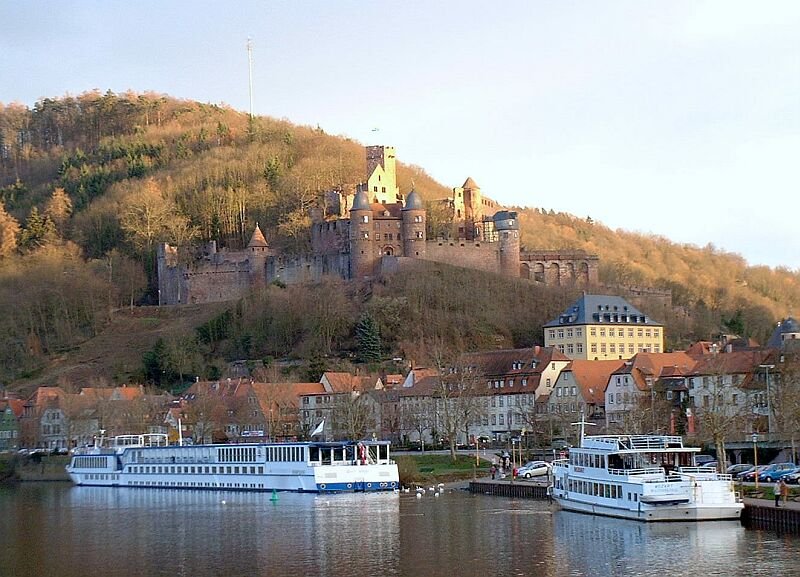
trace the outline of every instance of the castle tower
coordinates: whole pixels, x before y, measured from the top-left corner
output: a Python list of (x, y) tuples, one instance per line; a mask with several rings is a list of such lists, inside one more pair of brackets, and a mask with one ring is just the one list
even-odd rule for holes
[(369, 201), (373, 201), (383, 204), (394, 204), (401, 200), (396, 180), (396, 171), (395, 150), (393, 146), (366, 146), (367, 174), (368, 179), (366, 186)]
[(498, 233), (499, 247), (499, 257), (500, 273), (507, 276), (515, 277), (519, 277), (520, 261), (520, 249), (519, 226), (516, 212), (502, 211), (498, 211), (493, 217), (494, 226)]
[(366, 191), (360, 190), (356, 195), (350, 213), (350, 278), (358, 279), (373, 276), (376, 257), (371, 238), (374, 227), (373, 222), (373, 215)]
[(257, 283), (266, 280), (266, 261), (269, 254), (269, 249), (268, 244), (257, 222), (255, 229), (248, 244), (247, 249), (251, 263), (250, 268), (250, 274), (253, 281)]
[(406, 199), (406, 204), (402, 211), (403, 233), (403, 253), (405, 257), (420, 258), (425, 258), (426, 246), (426, 212), (420, 195), (413, 189)]
[(472, 221), (480, 221), (483, 216), (481, 193), (481, 189), (470, 176), (462, 186), (464, 198), (464, 214), (465, 220)]

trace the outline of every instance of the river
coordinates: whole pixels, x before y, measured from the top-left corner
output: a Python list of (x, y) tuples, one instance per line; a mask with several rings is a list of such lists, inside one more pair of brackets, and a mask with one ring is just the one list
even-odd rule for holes
[(544, 577), (579, 576), (731, 576), (738, 575), (781, 576), (800, 575), (800, 539), (742, 528), (738, 522), (647, 524), (556, 511), (546, 502), (471, 495), (457, 490), (419, 499), (413, 494), (319, 495), (280, 493), (273, 502), (269, 493), (75, 487), (65, 483), (26, 483), (0, 489), (0, 577), (93, 577), (318, 576), (341, 577), (382, 576), (452, 576), (531, 575)]

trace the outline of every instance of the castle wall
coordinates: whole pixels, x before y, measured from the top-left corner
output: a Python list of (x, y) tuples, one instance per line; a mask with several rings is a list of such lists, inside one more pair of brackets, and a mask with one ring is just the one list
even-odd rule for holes
[(437, 262), (495, 273), (500, 273), (500, 260), (499, 243), (481, 243), (453, 240), (455, 241), (427, 241), (424, 259)]
[(336, 255), (326, 255), (291, 257), (272, 257), (267, 261), (266, 278), (267, 283), (278, 281), (288, 285), (309, 282), (319, 282), (325, 276), (332, 276), (344, 279), (350, 278), (350, 261), (349, 254), (338, 254)]
[(183, 266), (173, 270), (180, 274), (185, 293), (178, 295), (174, 295), (175, 300), (166, 301), (162, 300), (162, 304), (177, 304), (194, 303), (217, 302), (238, 299), (245, 295), (252, 287), (252, 277), (250, 273), (250, 262), (228, 263), (199, 266), (196, 270), (188, 271)]

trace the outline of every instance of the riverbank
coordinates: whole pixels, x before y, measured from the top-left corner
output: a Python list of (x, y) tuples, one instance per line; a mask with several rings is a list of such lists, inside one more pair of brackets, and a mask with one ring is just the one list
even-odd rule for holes
[(7, 458), (0, 460), (0, 483), (6, 484), (18, 482), (65, 481), (70, 480), (66, 470), (69, 458), (68, 456), (54, 455), (35, 456), (29, 457), (15, 455)]

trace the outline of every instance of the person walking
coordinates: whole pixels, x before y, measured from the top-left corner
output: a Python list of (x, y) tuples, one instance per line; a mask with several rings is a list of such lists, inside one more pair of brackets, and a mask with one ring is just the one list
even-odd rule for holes
[(780, 480), (777, 480), (774, 485), (773, 490), (775, 502), (775, 506), (777, 509), (780, 505), (779, 506), (779, 501), (781, 497), (782, 486)]
[(789, 492), (789, 488), (784, 478), (780, 479), (781, 487), (780, 489), (781, 499), (785, 506), (788, 499)]

